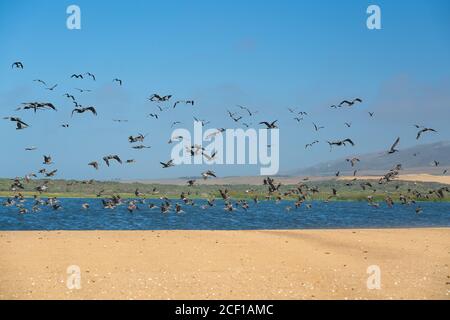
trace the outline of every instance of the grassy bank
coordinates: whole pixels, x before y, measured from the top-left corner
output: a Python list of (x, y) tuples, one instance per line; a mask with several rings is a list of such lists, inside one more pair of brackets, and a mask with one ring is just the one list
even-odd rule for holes
[[(44, 180), (34, 180), (24, 184), (24, 189), (19, 192), (26, 197), (37, 195), (44, 197), (73, 198), (97, 198), (108, 197), (112, 195), (119, 195), (123, 198), (135, 198), (135, 189), (144, 194), (143, 198), (156, 199), (163, 196), (177, 200), (182, 192), (189, 193), (189, 197), (193, 199), (220, 198), (219, 189), (228, 189), (230, 196), (234, 199), (251, 199), (255, 196), (263, 200), (267, 194), (267, 187), (262, 185), (196, 185), (191, 187), (176, 185), (110, 182), (96, 181), (89, 183), (71, 180), (48, 180), (48, 192), (40, 194), (36, 191), (36, 187), (43, 184)], [(345, 181), (330, 180), (317, 182), (303, 182), (303, 191), (307, 187), (316, 188), (320, 191), (309, 196), (309, 200), (351, 201), (366, 201), (369, 194), (376, 201), (382, 201), (388, 195), (395, 200), (399, 199), (400, 195), (406, 195), (410, 191), (414, 190), (421, 193), (424, 197), (415, 199), (419, 201), (450, 201), (450, 194), (445, 192), (445, 198), (438, 198), (432, 191), (446, 186), (436, 183), (422, 183), (399, 181), (392, 182), (388, 184), (379, 184), (373, 181), (355, 181), (350, 185)], [(18, 193), (10, 190), (13, 181), (9, 179), (0, 179), (0, 197), (11, 197)], [(296, 199), (296, 196), (282, 196), (286, 192), (296, 188), (300, 185), (283, 185), (279, 189), (283, 199)], [(372, 187), (366, 186), (366, 190), (362, 189), (361, 184), (371, 182)], [(337, 195), (331, 197), (333, 189), (337, 190)], [(424, 195), (429, 195), (428, 200)], [(96, 196), (101, 193), (100, 197)]]

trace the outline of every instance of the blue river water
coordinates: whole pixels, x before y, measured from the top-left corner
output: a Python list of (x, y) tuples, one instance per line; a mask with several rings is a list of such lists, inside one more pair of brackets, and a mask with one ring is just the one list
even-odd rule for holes
[[(266, 229), (312, 229), (347, 228), (395, 228), (418, 227), (450, 227), (450, 202), (423, 202), (411, 205), (395, 204), (393, 208), (388, 208), (385, 203), (380, 203), (380, 207), (376, 208), (370, 206), (365, 202), (350, 201), (346, 202), (327, 202), (315, 201), (304, 203), (299, 209), (295, 209), (292, 201), (281, 201), (278, 205), (273, 201), (262, 201), (257, 204), (249, 203), (250, 207), (247, 211), (241, 208), (232, 212), (224, 211), (223, 201), (216, 201), (215, 206), (204, 210), (200, 207), (206, 201), (196, 200), (196, 206), (183, 205), (183, 213), (177, 214), (173, 208), (168, 214), (162, 214), (159, 208), (153, 209), (148, 208), (149, 203), (160, 204), (161, 200), (147, 200), (147, 204), (138, 204), (139, 209), (131, 213), (127, 209), (127, 205), (120, 206), (115, 209), (104, 209), (99, 199), (59, 199), (62, 208), (56, 211), (47, 206), (42, 206), (40, 211), (35, 213), (31, 212), (32, 200), (28, 200), (23, 204), (25, 208), (29, 209), (28, 213), (20, 214), (17, 207), (0, 206), (0, 230), (243, 230)], [(90, 203), (90, 208), (85, 210), (80, 207), (84, 203)], [(416, 214), (416, 207), (422, 207), (422, 213)], [(285, 208), (289, 207), (294, 208), (288, 212)], [(311, 208), (307, 209), (306, 204), (310, 204)], [(7, 199), (0, 199), (1, 204)], [(171, 201), (174, 204), (181, 201)]]

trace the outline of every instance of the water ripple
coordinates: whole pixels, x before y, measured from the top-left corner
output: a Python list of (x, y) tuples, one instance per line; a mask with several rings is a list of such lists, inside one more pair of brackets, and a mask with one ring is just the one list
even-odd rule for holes
[[(283, 201), (277, 204), (272, 201), (261, 202), (256, 205), (252, 204), (249, 210), (239, 209), (231, 213), (223, 210), (223, 202), (216, 200), (216, 206), (204, 210), (199, 207), (206, 201), (196, 200), (196, 206), (183, 206), (184, 213), (178, 215), (173, 211), (167, 214), (162, 214), (158, 208), (151, 210), (144, 204), (138, 205), (139, 209), (132, 213), (128, 212), (125, 204), (113, 210), (106, 210), (102, 208), (101, 201), (97, 199), (60, 199), (62, 208), (56, 211), (51, 208), (43, 207), (42, 211), (35, 213), (19, 214), (16, 207), (0, 207), (0, 230), (241, 230), (264, 229), (314, 229), (337, 228), (392, 228), (415, 227), (450, 227), (450, 203), (424, 202), (411, 206), (396, 204), (392, 209), (383, 204), (378, 208), (369, 207), (366, 202), (322, 202), (318, 201), (308, 202), (313, 206), (309, 210), (304, 204), (300, 209), (285, 210), (286, 206), (294, 207), (293, 202), (289, 201)], [(90, 209), (86, 210), (81, 209), (81, 203), (90, 203)], [(420, 206), (424, 211), (420, 214), (415, 214), (415, 206)], [(29, 209), (32, 201), (27, 201), (24, 206)], [(160, 204), (159, 200), (147, 200), (155, 204)]]

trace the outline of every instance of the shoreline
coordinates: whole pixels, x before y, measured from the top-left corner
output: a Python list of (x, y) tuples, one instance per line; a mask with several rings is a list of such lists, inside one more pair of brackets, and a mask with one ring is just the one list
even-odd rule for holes
[[(362, 299), (450, 299), (450, 271), (449, 266), (450, 228), (399, 228), (393, 229), (334, 229), (213, 231), (0, 231), (0, 299)], [(66, 288), (67, 266), (78, 265), (81, 271), (81, 290)], [(368, 276), (367, 268), (372, 265), (379, 265), (381, 272), (381, 290), (369, 290), (366, 284)]]
[[(98, 197), (94, 194), (88, 194), (84, 195), (65, 193), (44, 193), (40, 194), (33, 192), (26, 191), (24, 192), (18, 192), (26, 199), (32, 199), (36, 195), (40, 198), (76, 199), (98, 199), (98, 200), (111, 198), (111, 195), (105, 195)], [(366, 195), (356, 194), (352, 197), (340, 196), (340, 198), (328, 198), (324, 196), (317, 196), (307, 200), (307, 202), (312, 202), (316, 201), (323, 202), (367, 202), (367, 198)], [(114, 193), (114, 195), (118, 195), (123, 199), (137, 199), (156, 200), (160, 200), (161, 195), (158, 196), (148, 195), (137, 197), (133, 194), (129, 193), (122, 193)], [(436, 198), (424, 200), (422, 199), (415, 199), (415, 202), (421, 203), (428, 202), (450, 202), (450, 195), (446, 195), (443, 199)], [(14, 192), (0, 191), (0, 198), (14, 198)], [(232, 195), (233, 200), (242, 200), (253, 201), (253, 197), (249, 196), (240, 196)], [(373, 201), (383, 202), (386, 198), (376, 193), (373, 197)], [(206, 200), (209, 198), (207, 197), (196, 195), (191, 195), (189, 199), (198, 200)], [(171, 195), (163, 195), (170, 200), (178, 200), (180, 199), (179, 195), (169, 194)], [(296, 201), (297, 197), (286, 197), (281, 200), (284, 201)], [(263, 199), (264, 194), (257, 194), (261, 202), (270, 200)], [(391, 195), (394, 201), (399, 201), (399, 195)], [(220, 197), (216, 196), (215, 200), (221, 200)]]
[[(114, 195), (119, 195), (124, 199), (158, 199), (163, 196), (172, 199), (179, 199), (181, 194), (188, 192), (191, 199), (207, 199), (212, 198), (221, 199), (219, 189), (228, 189), (231, 198), (237, 200), (251, 200), (256, 197), (263, 201), (267, 195), (267, 188), (262, 183), (262, 177), (228, 177), (204, 180), (200, 178), (194, 186), (187, 186), (185, 180), (161, 180), (133, 182), (101, 181), (92, 180), (88, 181), (64, 180), (49, 180), (49, 189), (41, 194), (36, 191), (37, 187), (46, 181), (41, 179), (33, 180), (22, 190), (10, 191), (11, 180), (5, 179), (0, 179), (0, 197), (13, 197), (19, 193), (26, 198), (39, 197), (52, 197), (72, 199), (105, 199)], [(298, 192), (291, 192), (302, 188), (314, 186), (319, 191), (308, 195), (308, 200), (319, 201), (367, 201), (367, 196), (371, 196), (374, 201), (385, 201), (387, 193), (395, 201), (399, 200), (401, 196), (406, 196), (421, 202), (450, 202), (450, 195), (447, 190), (450, 183), (450, 176), (434, 176), (423, 174), (405, 175), (405, 180), (402, 180), (402, 174), (389, 185), (375, 183), (379, 176), (366, 176), (312, 177), (305, 179), (298, 177), (275, 177), (277, 183), (281, 183), (280, 193), (284, 200), (293, 200), (297, 199)], [(411, 193), (411, 190), (416, 191), (423, 196), (418, 197)], [(438, 196), (437, 189), (443, 190), (443, 196)], [(136, 198), (135, 191), (138, 190), (142, 196)]]

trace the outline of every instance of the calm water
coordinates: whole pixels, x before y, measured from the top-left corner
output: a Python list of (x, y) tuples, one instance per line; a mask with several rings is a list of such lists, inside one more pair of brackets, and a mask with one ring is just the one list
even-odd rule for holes
[[(278, 204), (263, 201), (256, 205), (252, 203), (248, 211), (240, 209), (231, 213), (223, 210), (223, 202), (216, 200), (216, 206), (204, 210), (199, 207), (204, 201), (196, 200), (196, 207), (188, 206), (182, 206), (185, 213), (177, 214), (173, 211), (168, 214), (162, 214), (159, 208), (151, 210), (145, 205), (139, 205), (140, 209), (129, 214), (125, 204), (113, 210), (102, 209), (101, 201), (97, 199), (60, 199), (62, 209), (56, 211), (47, 207), (41, 207), (42, 211), (35, 213), (19, 214), (17, 208), (0, 206), (0, 230), (187, 230), (282, 229), (341, 228), (445, 227), (450, 227), (450, 203), (434, 203), (430, 202), (407, 206), (397, 204), (391, 209), (381, 202), (379, 208), (369, 207), (366, 202), (310, 202), (312, 208), (308, 209), (304, 206), (296, 210), (286, 211), (285, 206), (293, 206), (293, 202), (283, 201)], [(91, 208), (87, 210), (81, 210), (81, 203), (89, 203)], [(415, 214), (415, 206), (420, 206), (424, 211), (420, 214)], [(30, 209), (32, 200), (28, 200), (25, 204), (26, 208)], [(159, 200), (146, 201), (159, 205)], [(1, 204), (6, 199), (0, 199)]]

